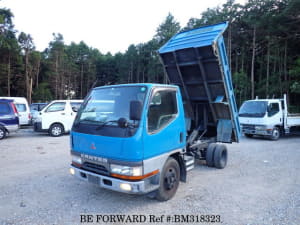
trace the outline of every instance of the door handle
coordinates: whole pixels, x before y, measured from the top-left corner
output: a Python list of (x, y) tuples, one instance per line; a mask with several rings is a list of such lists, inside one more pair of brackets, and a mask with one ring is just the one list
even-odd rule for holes
[(183, 132), (180, 132), (180, 143), (184, 142), (183, 141)]

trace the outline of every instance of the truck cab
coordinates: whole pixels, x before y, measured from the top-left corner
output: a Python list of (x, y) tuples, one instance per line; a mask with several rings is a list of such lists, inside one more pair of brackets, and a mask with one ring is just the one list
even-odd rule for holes
[(239, 118), (241, 125), (241, 129), (246, 137), (253, 137), (253, 135), (268, 137), (272, 140), (278, 140), (281, 135), (287, 134), (291, 133), (296, 130), (299, 130), (300, 122), (300, 114), (292, 114), (288, 113), (286, 95), (281, 99), (258, 99), (245, 101), (240, 108), (239, 113)]
[(265, 99), (261, 100), (253, 100), (245, 101), (240, 108), (239, 113), (239, 117), (241, 125), (242, 132), (248, 137), (252, 137), (253, 135), (257, 135), (268, 136), (275, 140), (279, 138), (280, 134), (280, 128), (283, 123), (283, 105), (281, 101), (277, 99), (270, 100)]
[(240, 129), (228, 62), (222, 34), (225, 30), (228, 24), (222, 23), (176, 34), (172, 39), (159, 49), (159, 53), (165, 72), (168, 76), (170, 84), (126, 84), (98, 87), (93, 89), (85, 99), (75, 119), (71, 133), (71, 152), (72, 160), (69, 173), (81, 179), (111, 190), (134, 194), (147, 194), (162, 201), (168, 200), (174, 196), (181, 181), (185, 182), (187, 178), (187, 172), (195, 166), (195, 159), (205, 160), (208, 166), (215, 167), (221, 169), (225, 167), (227, 162), (227, 147), (221, 143), (239, 142)]

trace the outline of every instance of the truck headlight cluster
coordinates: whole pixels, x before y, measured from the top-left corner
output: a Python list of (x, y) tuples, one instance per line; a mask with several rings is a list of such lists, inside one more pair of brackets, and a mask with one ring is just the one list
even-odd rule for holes
[(111, 173), (122, 175), (129, 176), (142, 176), (142, 166), (133, 167), (120, 165), (112, 164), (110, 165)]
[(72, 162), (76, 164), (77, 165), (81, 165), (82, 164), (82, 160), (80, 156), (76, 155), (72, 155)]

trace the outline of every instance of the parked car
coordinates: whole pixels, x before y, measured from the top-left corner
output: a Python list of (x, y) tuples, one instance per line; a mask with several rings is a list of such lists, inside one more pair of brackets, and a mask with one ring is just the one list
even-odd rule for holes
[(19, 117), (17, 109), (14, 103), (13, 104), (13, 100), (5, 99), (1, 99), (0, 97), (0, 140), (6, 137), (8, 133), (16, 131), (19, 129)]
[(0, 97), (2, 99), (9, 99), (13, 100), (16, 107), (18, 111), (19, 115), (20, 126), (21, 125), (30, 125), (31, 123), (31, 118), (30, 109), (27, 101), (26, 98), (22, 97)]
[(32, 103), (30, 106), (31, 119), (31, 123), (33, 124), (37, 117), (39, 113), (48, 103)]
[(35, 120), (33, 125), (34, 127), (34, 131), (39, 132), (48, 132), (52, 136), (57, 137), (61, 135), (70, 131), (74, 120), (78, 110), (83, 100), (55, 100), (50, 103), (39, 112), (39, 114)]

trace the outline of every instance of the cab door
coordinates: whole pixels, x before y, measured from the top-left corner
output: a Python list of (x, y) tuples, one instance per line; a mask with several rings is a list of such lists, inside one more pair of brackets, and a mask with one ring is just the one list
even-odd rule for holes
[(283, 124), (283, 116), (282, 112), (281, 107), (280, 107), (278, 102), (271, 102), (268, 106), (268, 111), (267, 115), (269, 119), (271, 125), (276, 126), (274, 125), (279, 125)]
[(150, 100), (148, 105), (147, 118), (145, 130), (144, 135), (144, 157), (145, 159), (160, 155), (160, 154), (164, 153), (181, 148), (185, 147), (185, 124), (182, 105), (180, 100), (178, 102), (178, 93), (176, 88), (170, 88), (155, 88), (152, 92)]

